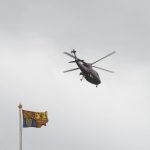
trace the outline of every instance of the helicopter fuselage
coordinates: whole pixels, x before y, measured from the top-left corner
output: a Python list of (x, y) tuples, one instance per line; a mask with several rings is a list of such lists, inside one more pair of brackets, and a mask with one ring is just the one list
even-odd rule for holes
[(78, 66), (81, 71), (80, 75), (84, 75), (82, 76), (89, 82), (96, 85), (100, 84), (101, 82), (99, 75), (92, 67), (91, 65), (86, 63), (82, 63), (78, 61), (76, 61), (77, 66)]
[(93, 68), (96, 68), (101, 70), (106, 71), (110, 73), (114, 73), (113, 71), (106, 69), (95, 66), (93, 65), (96, 63), (110, 56), (116, 52), (114, 51), (97, 60), (91, 63), (86, 63), (84, 60), (77, 58), (75, 49), (74, 48), (71, 52), (71, 54), (67, 52), (64, 52), (64, 54), (68, 55), (68, 56), (73, 58), (75, 60), (68, 62), (71, 63), (77, 63), (75, 64), (79, 67), (68, 70), (64, 71), (64, 73), (69, 72), (80, 69), (81, 71), (80, 75), (82, 75), (82, 79), (79, 79), (82, 81), (84, 77), (88, 82), (89, 82), (96, 85), (97, 88), (97, 85), (101, 83), (101, 81), (99, 75)]

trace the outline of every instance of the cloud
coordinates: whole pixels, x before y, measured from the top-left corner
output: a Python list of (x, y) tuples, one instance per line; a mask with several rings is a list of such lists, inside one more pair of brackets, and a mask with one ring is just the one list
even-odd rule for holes
[[(36, 111), (48, 111), (49, 121), (48, 125), (39, 130), (31, 128), (23, 131), (23, 149), (36, 149), (47, 148), (56, 150), (61, 149), (67, 150), (86, 149), (105, 149), (109, 150), (132, 149), (149, 149), (149, 119), (150, 115), (149, 110), (149, 45), (148, 40), (150, 35), (149, 32), (149, 2), (143, 1), (118, 1), (116, 0), (112, 2), (108, 1), (72, 1), (26, 1), (20, 2), (16, 1), (12, 1), (1, 2), (0, 9), (1, 14), (0, 37), (1, 42), (0, 49), (0, 106), (1, 112), (0, 116), (2, 122), (0, 132), (1, 132), (0, 145), (6, 149), (14, 149), (18, 148), (18, 122), (18, 109), (17, 107), (20, 101), (24, 109)], [(109, 69), (114, 70), (116, 74), (111, 74), (98, 70), (102, 83), (98, 88), (84, 80), (81, 83), (79, 75), (80, 71), (71, 72), (63, 75), (62, 71), (75, 67), (75, 64), (67, 64), (72, 59), (62, 54), (65, 51), (69, 51), (73, 48), (76, 48), (78, 57), (88, 62), (92, 62), (115, 50), (116, 54), (96, 64), (97, 66)]]

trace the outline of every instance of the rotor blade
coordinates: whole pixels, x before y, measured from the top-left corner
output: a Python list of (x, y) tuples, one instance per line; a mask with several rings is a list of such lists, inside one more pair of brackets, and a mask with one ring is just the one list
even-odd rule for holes
[(95, 68), (100, 69), (104, 71), (111, 72), (109, 73), (113, 73), (115, 72), (110, 70), (104, 69), (99, 67), (93, 66)]
[(76, 58), (72, 55), (66, 52), (63, 53), (75, 59)]
[(64, 73), (76, 70), (80, 69), (78, 68), (73, 68), (75, 69), (71, 69), (69, 70), (63, 71)]
[(114, 51), (105, 56), (96, 61), (90, 64), (92, 65), (105, 58), (112, 55), (113, 54), (117, 52)]
[(75, 63), (77, 61), (69, 61), (71, 62), (67, 62), (70, 63)]

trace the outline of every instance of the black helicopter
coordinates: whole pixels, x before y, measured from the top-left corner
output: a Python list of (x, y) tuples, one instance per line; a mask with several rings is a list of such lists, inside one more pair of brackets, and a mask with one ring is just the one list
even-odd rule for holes
[(67, 52), (65, 52), (63, 53), (75, 59), (74, 61), (70, 61), (69, 63), (76, 63), (78, 67), (76, 68), (64, 71), (64, 73), (80, 69), (81, 71), (80, 75), (82, 75), (82, 78), (80, 80), (82, 81), (84, 77), (88, 82), (89, 82), (96, 85), (97, 88), (98, 84), (100, 84), (101, 82), (99, 75), (93, 68), (102, 69), (100, 70), (106, 71), (111, 73), (115, 73), (114, 72), (109, 70), (94, 66), (92, 65), (94, 64), (109, 56), (110, 56), (116, 52), (114, 51), (112, 52), (103, 57), (92, 63), (86, 63), (85, 61), (78, 58), (77, 59), (76, 52), (74, 49), (71, 52), (71, 54)]

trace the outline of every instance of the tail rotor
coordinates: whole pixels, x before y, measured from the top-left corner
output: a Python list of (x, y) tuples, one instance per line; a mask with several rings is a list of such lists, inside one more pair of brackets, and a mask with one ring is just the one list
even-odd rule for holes
[(71, 52), (74, 56), (76, 60), (76, 52), (74, 48)]

